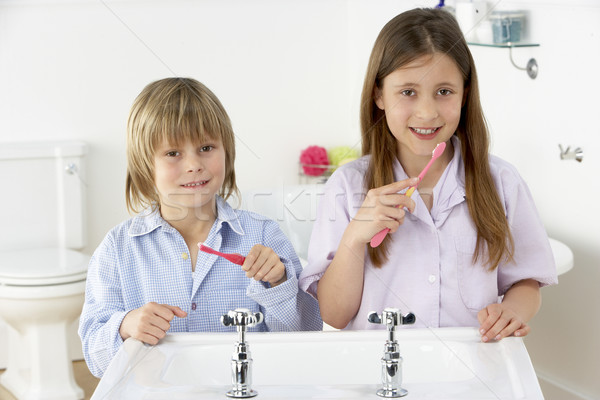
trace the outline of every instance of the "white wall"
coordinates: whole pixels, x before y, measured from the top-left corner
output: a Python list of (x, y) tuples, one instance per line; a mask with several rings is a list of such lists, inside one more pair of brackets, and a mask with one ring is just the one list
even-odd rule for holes
[[(572, 398), (600, 399), (600, 314), (597, 307), (600, 303), (600, 216), (597, 212), (597, 200), (600, 195), (600, 131), (597, 124), (600, 84), (597, 74), (600, 69), (600, 2), (555, 1), (550, 2), (501, 2), (501, 8), (530, 10), (532, 41), (542, 44), (539, 48), (515, 49), (514, 60), (524, 66), (530, 57), (535, 57), (539, 65), (539, 76), (533, 81), (510, 64), (506, 50), (472, 47), (481, 78), (484, 108), (493, 132), (494, 152), (515, 164), (529, 184), (550, 236), (567, 243), (574, 252), (575, 269), (560, 277), (558, 286), (543, 289), (543, 303), (541, 311), (532, 322), (532, 334), (525, 340), (548, 400)], [(559, 145), (584, 148), (584, 162), (559, 160)]]
[(230, 114), (237, 137), (237, 174), (241, 189), (294, 180), (298, 171), (294, 164), (302, 148), (317, 142), (325, 146), (357, 143), (358, 135), (349, 133), (349, 93), (345, 69), (347, 53), (347, 13), (344, 1), (281, 2), (271, 1), (130, 1), (26, 1), (0, 2), (0, 136), (0, 141), (24, 139), (80, 138), (90, 143), (89, 169), (90, 253), (109, 229), (127, 216), (124, 206), (125, 128), (128, 111), (135, 97), (148, 82), (168, 76), (191, 76), (202, 81), (217, 94)]
[[(237, 138), (237, 175), (241, 190), (296, 182), (298, 152), (309, 145), (359, 145), (358, 104), (367, 59), (376, 34), (393, 15), (418, 5), (433, 5), (438, 2), (393, 1), (343, 0), (280, 1), (275, 0), (175, 1), (126, 0), (0, 1), (0, 141), (54, 139), (80, 139), (88, 142), (89, 244), (86, 250), (90, 254), (110, 228), (128, 216), (124, 208), (125, 126), (130, 104), (146, 83), (167, 76), (191, 76), (207, 84), (222, 101), (232, 119)], [(547, 399), (562, 398), (559, 392), (590, 399), (600, 397), (600, 320), (596, 306), (600, 303), (600, 223), (595, 200), (600, 196), (599, 179), (600, 140), (597, 124), (597, 95), (600, 91), (600, 0), (533, 0), (525, 1), (494, 1), (498, 8), (530, 10), (530, 38), (542, 45), (537, 48), (515, 50), (514, 59), (524, 65), (529, 57), (536, 57), (541, 72), (535, 81), (509, 63), (507, 49), (471, 48), (478, 64), (484, 108), (493, 132), (493, 152), (514, 163), (529, 183), (550, 235), (568, 244), (575, 251), (575, 269), (561, 277), (559, 286), (543, 289), (544, 303), (526, 343), (538, 373), (551, 383), (543, 382)], [(559, 160), (558, 144), (583, 147), (585, 154), (583, 163)]]

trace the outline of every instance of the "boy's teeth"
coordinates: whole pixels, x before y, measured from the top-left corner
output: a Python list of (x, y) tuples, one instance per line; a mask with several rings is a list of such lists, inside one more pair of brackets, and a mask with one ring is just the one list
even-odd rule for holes
[(430, 134), (434, 133), (437, 129), (438, 128), (429, 129), (413, 128), (414, 131), (419, 134)]
[(189, 184), (185, 184), (184, 186), (188, 187), (199, 186), (207, 182), (205, 181), (203, 181), (201, 182)]

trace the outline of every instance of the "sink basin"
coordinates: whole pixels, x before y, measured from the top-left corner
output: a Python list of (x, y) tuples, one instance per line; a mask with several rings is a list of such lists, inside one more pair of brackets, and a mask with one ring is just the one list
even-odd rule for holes
[(553, 238), (549, 238), (550, 243), (554, 257), (556, 265), (557, 270), (557, 274), (560, 275), (572, 269), (574, 264), (574, 258), (573, 254), (571, 250), (568, 246), (561, 242)]
[[(259, 393), (257, 399), (366, 399), (378, 399), (376, 392), (381, 386), (381, 359), (387, 332), (380, 330), (367, 331), (343, 331), (276, 333), (249, 333), (247, 337), (253, 360), (253, 389)], [(403, 386), (409, 393), (406, 399), (495, 399), (544, 399), (526, 349), (521, 338), (507, 338), (495, 343), (482, 343), (475, 328), (440, 328), (436, 329), (401, 329), (397, 335), (403, 360)], [(225, 399), (231, 384), (230, 360), (237, 334), (209, 333), (170, 334), (156, 346), (149, 346), (133, 339), (126, 341), (101, 380), (92, 399), (170, 399)]]

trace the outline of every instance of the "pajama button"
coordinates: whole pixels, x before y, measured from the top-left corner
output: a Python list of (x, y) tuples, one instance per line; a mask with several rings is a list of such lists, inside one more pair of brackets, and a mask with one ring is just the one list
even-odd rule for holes
[(196, 310), (196, 303), (192, 303), (191, 308), (192, 310)]
[(434, 275), (430, 275), (428, 278), (428, 279), (430, 283), (434, 283), (436, 280), (436, 276)]
[(185, 260), (189, 259), (188, 258), (188, 254), (184, 252), (185, 253), (182, 253), (181, 257)]

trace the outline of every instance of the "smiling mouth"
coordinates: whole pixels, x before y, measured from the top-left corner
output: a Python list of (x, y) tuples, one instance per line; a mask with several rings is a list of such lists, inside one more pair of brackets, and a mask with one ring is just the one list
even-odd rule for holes
[(438, 132), (441, 128), (442, 127), (430, 128), (418, 128), (410, 127), (409, 129), (414, 133), (418, 134), (419, 135), (431, 135)]
[(187, 187), (191, 188), (200, 186), (204, 185), (209, 181), (197, 181), (199, 182), (194, 182), (181, 185), (181, 186), (186, 187)]

